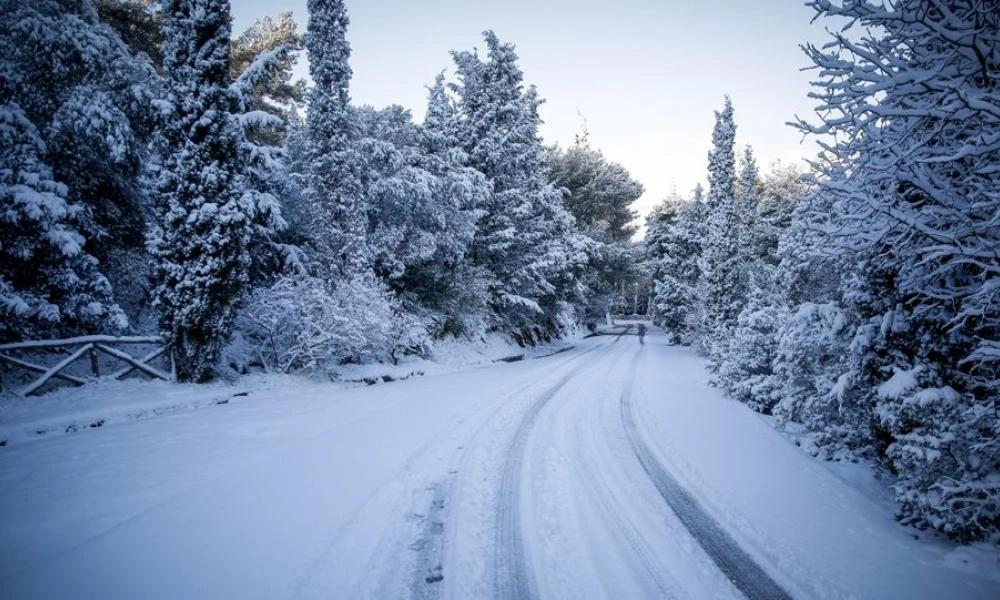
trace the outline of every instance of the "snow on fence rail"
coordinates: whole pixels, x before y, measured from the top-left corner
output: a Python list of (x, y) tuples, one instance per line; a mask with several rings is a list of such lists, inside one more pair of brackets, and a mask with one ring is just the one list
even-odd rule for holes
[[(175, 379), (172, 355), (168, 354), (171, 370), (170, 374), (148, 364), (168, 352), (161, 337), (91, 335), (64, 339), (27, 341), (12, 343), (0, 344), (0, 361), (28, 371), (42, 373), (39, 377), (27, 385), (20, 393), (25, 396), (32, 395), (53, 378), (78, 386), (86, 383), (88, 379), (62, 372), (73, 363), (84, 356), (89, 356), (91, 373), (94, 379), (101, 377), (98, 356), (99, 352), (125, 363), (125, 367), (108, 375), (114, 379), (120, 379), (136, 370), (155, 378), (171, 381)], [(10, 352), (22, 351), (44, 351), (61, 348), (67, 348), (73, 351), (53, 366), (44, 366), (10, 355)], [(138, 358), (113, 346), (120, 345), (142, 345), (156, 345), (152, 352)]]

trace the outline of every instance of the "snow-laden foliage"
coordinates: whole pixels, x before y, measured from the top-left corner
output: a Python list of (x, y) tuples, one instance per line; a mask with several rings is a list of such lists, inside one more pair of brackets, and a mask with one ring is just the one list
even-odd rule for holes
[(3, 107), (2, 157), (3, 213), (2, 259), (5, 319), (0, 327), (2, 337), (46, 336), (78, 331), (116, 330), (125, 326), (124, 316), (112, 298), (110, 285), (97, 259), (108, 260), (112, 252), (128, 247), (141, 247), (142, 225), (141, 193), (137, 184), (142, 137), (134, 126), (147, 118), (148, 87), (153, 72), (143, 63), (133, 58), (113, 31), (100, 23), (92, 6), (83, 0), (43, 0), (28, 3), (3, 0), (4, 19), (0, 23), (0, 103)]
[(309, 0), (309, 19), (306, 43), (313, 86), (308, 96), (309, 106), (306, 121), (307, 137), (303, 194), (306, 200), (322, 218), (322, 231), (312, 240), (326, 270), (331, 273), (359, 272), (370, 265), (364, 233), (366, 229), (365, 211), (361, 201), (363, 195), (362, 166), (355, 148), (360, 133), (351, 112), (349, 87), (352, 71), (349, 65), (350, 45), (345, 36), (349, 20), (343, 0)]
[(254, 235), (281, 222), (272, 199), (249, 187), (244, 139), (239, 121), (240, 99), (230, 87), (229, 58), (230, 18), (228, 0), (175, 0), (167, 4), (167, 44), (163, 52), (168, 91), (160, 134), (162, 158), (157, 170), (158, 222), (149, 237), (149, 248), (156, 261), (156, 301), (160, 309), (160, 323), (173, 352), (179, 379), (201, 381), (210, 375), (231, 332), (234, 308), (247, 286), (250, 262), (249, 247)]
[(669, 198), (652, 211), (647, 223), (646, 252), (654, 288), (653, 300), (657, 322), (668, 334), (672, 343), (689, 344), (693, 342), (699, 326), (699, 280), (701, 276), (700, 260), (705, 229), (705, 208), (702, 188), (699, 183), (689, 201), (675, 196)]
[(737, 196), (735, 153), (734, 147), (736, 126), (733, 117), (733, 109), (730, 99), (726, 97), (723, 110), (716, 113), (716, 121), (712, 135), (712, 149), (709, 153), (708, 177), (709, 185), (706, 203), (707, 218), (700, 265), (699, 292), (701, 307), (701, 323), (697, 343), (709, 358), (711, 369), (716, 370), (724, 357), (730, 336), (746, 300), (745, 261), (741, 245), (740, 200)]
[(792, 213), (810, 191), (810, 187), (802, 178), (803, 167), (776, 161), (762, 178), (756, 212), (752, 226), (751, 252), (755, 261), (760, 264), (775, 266), (780, 263), (779, 241), (792, 224)]
[(333, 287), (321, 279), (309, 276), (280, 278), (269, 287), (255, 290), (238, 314), (239, 329), (254, 350), (252, 358), (258, 361), (269, 371), (285, 372), (332, 367), (344, 362), (395, 361), (405, 354), (421, 354), (426, 352), (429, 342), (426, 331), (414, 318), (406, 313), (390, 291), (374, 277), (369, 275), (346, 278)]
[(165, 16), (159, 5), (159, 0), (92, 0), (101, 21), (109, 25), (134, 54), (152, 62), (158, 68), (162, 67), (162, 55), (164, 39), (164, 32), (163, 28)]
[(644, 279), (637, 267), (638, 257), (631, 239), (637, 229), (635, 224), (636, 212), (630, 207), (642, 195), (644, 188), (620, 164), (609, 161), (599, 150), (590, 147), (589, 136), (586, 131), (566, 150), (557, 147), (549, 148), (545, 157), (549, 181), (563, 191), (565, 208), (574, 216), (577, 228), (593, 241), (587, 252), (589, 267), (581, 278), (587, 289), (587, 299), (581, 311), (588, 323), (602, 320), (610, 307), (614, 291), (622, 286), (631, 287), (636, 281)]
[(547, 152), (546, 161), (550, 174), (549, 179), (555, 186), (564, 190), (564, 203), (566, 208), (575, 218), (578, 226), (595, 238), (615, 242), (628, 242), (638, 229), (635, 223), (637, 216), (631, 205), (641, 197), (644, 191), (642, 184), (632, 178), (624, 167), (605, 158), (603, 153), (589, 145), (589, 137), (585, 134), (578, 138), (577, 142), (565, 149), (556, 147)]
[[(421, 128), (412, 122), (409, 112), (396, 105), (380, 111), (364, 108), (356, 112), (362, 136), (358, 146), (358, 155), (365, 166), (364, 196), (367, 213), (366, 238), (374, 272), (398, 293), (411, 312), (424, 313), (436, 329), (448, 322), (462, 329), (467, 310), (460, 305), (471, 300), (470, 309), (483, 305), (456, 287), (470, 284), (476, 290), (475, 282), (452, 279), (463, 270), (475, 232), (479, 209), (489, 193), (489, 187), (483, 174), (463, 166), (461, 150), (452, 150), (435, 123)], [(439, 80), (431, 92), (431, 103), (442, 102), (443, 82)], [(455, 296), (461, 296), (464, 302), (456, 302)]]
[(484, 33), (488, 57), (484, 61), (474, 52), (453, 53), (461, 85), (454, 86), (459, 96), (460, 119), (457, 139), (467, 155), (467, 164), (483, 173), (493, 187), (484, 204), (471, 251), (472, 264), (491, 274), (489, 301), (499, 327), (512, 329), (538, 322), (553, 321), (560, 301), (580, 298), (584, 292), (577, 273), (586, 265), (589, 239), (575, 231), (573, 217), (563, 208), (561, 192), (547, 181), (543, 158), (543, 147), (538, 136), (540, 99), (533, 85), (525, 90), (513, 45), (501, 42), (494, 33)]
[(66, 186), (54, 180), (50, 168), (39, 159), (45, 148), (38, 132), (20, 107), (4, 93), (5, 83), (0, 85), (0, 118), (0, 198), (2, 202), (0, 218), (0, 339), (8, 341), (55, 334), (80, 328), (94, 330), (122, 328), (126, 325), (124, 315), (113, 302), (109, 282), (98, 270), (97, 260), (83, 250), (84, 239), (75, 226), (82, 208), (67, 201)]
[(853, 413), (842, 403), (849, 400), (850, 389), (840, 377), (845, 371), (850, 342), (850, 325), (843, 310), (834, 304), (821, 304), (805, 303), (790, 315), (780, 331), (773, 363), (774, 369), (773, 381), (766, 383), (754, 400), (762, 405), (770, 405), (779, 422), (790, 421), (804, 425), (812, 431), (824, 433), (833, 445), (853, 444), (858, 437), (857, 428), (846, 426), (844, 421), (852, 421), (851, 426), (865, 419), (864, 414)]
[[(778, 240), (791, 225), (791, 214), (806, 191), (797, 169), (775, 165), (762, 181), (758, 181), (750, 148), (744, 155), (744, 168), (741, 175), (741, 189), (744, 198), (741, 223), (741, 248), (747, 284), (747, 303), (740, 313), (720, 364), (717, 382), (730, 396), (748, 404), (751, 408), (767, 414), (779, 399), (773, 395), (773, 361), (777, 354), (779, 337), (789, 316), (789, 292), (782, 287), (784, 279), (778, 249)], [(812, 273), (812, 265), (801, 247), (786, 252), (785, 256), (794, 261), (806, 261), (806, 270)]]
[[(304, 36), (299, 34), (291, 12), (284, 11), (274, 20), (268, 17), (260, 19), (232, 40), (230, 54), (230, 69), (232, 78), (239, 82), (246, 91), (245, 95), (251, 99), (249, 109), (268, 112), (286, 120), (294, 106), (301, 104), (305, 98), (305, 81), (293, 79), (293, 70), (298, 52), (304, 47)], [(271, 135), (265, 140), (274, 146), (283, 139), (281, 135)]]
[(740, 167), (735, 196), (737, 207), (738, 238), (741, 257), (744, 262), (744, 277), (746, 277), (746, 271), (754, 269), (755, 256), (752, 250), (755, 245), (755, 233), (758, 226), (757, 217), (760, 206), (760, 197), (762, 184), (752, 147), (747, 144), (740, 158)]
[(820, 16), (846, 18), (849, 26), (824, 47), (806, 46), (806, 53), (819, 70), (817, 89), (819, 124), (797, 123), (805, 132), (820, 134), (824, 150), (812, 167), (819, 173), (818, 188), (796, 211), (792, 228), (779, 244), (781, 285), (795, 314), (783, 330), (773, 368), (780, 401), (774, 409), (779, 418), (794, 420), (823, 435), (820, 445), (826, 453), (844, 446), (871, 453), (895, 474), (901, 521), (932, 528), (964, 541), (996, 535), (1000, 524), (1000, 420), (997, 416), (998, 371), (1000, 232), (995, 219), (1000, 203), (997, 166), (1000, 162), (1000, 12), (990, 3), (901, 1), (888, 5), (861, 0), (841, 3), (817, 0), (810, 3)]
[(733, 398), (745, 403), (758, 412), (768, 414), (779, 399), (775, 394), (772, 366), (778, 352), (779, 338), (789, 318), (787, 310), (779, 299), (775, 288), (773, 268), (758, 263), (750, 278), (750, 294), (747, 304), (740, 313), (726, 352), (725, 360), (720, 364), (718, 379), (720, 386)]

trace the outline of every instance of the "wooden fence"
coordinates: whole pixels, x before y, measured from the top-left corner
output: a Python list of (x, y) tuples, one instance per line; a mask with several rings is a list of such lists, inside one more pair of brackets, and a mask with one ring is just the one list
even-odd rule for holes
[[(55, 379), (78, 386), (86, 383), (89, 379), (63, 372), (73, 363), (85, 357), (89, 357), (91, 374), (94, 379), (101, 377), (99, 353), (126, 364), (122, 369), (106, 374), (109, 378), (120, 379), (134, 371), (139, 371), (151, 377), (168, 381), (175, 380), (172, 356), (167, 355), (171, 368), (169, 374), (148, 364), (168, 352), (162, 338), (156, 337), (91, 335), (64, 339), (34, 341), (0, 344), (0, 361), (27, 371), (41, 373), (39, 377), (28, 384), (20, 393), (25, 396), (35, 393), (50, 380)], [(12, 352), (40, 352), (67, 348), (69, 354), (52, 366), (41, 365), (13, 356)], [(157, 347), (145, 356), (136, 357), (114, 346), (153, 345)]]

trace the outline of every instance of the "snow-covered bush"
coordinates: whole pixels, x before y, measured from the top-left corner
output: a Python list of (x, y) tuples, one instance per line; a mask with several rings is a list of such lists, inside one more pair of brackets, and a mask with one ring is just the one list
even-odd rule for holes
[(857, 415), (851, 415), (846, 406), (850, 399), (850, 386), (844, 377), (851, 332), (847, 318), (841, 308), (835, 305), (806, 303), (799, 307), (789, 318), (780, 332), (773, 367), (773, 380), (764, 385), (770, 396), (764, 395), (766, 403), (773, 403), (773, 411), (779, 423), (796, 422), (821, 435), (818, 441), (819, 450), (829, 456), (844, 448), (856, 445), (859, 432), (845, 426), (856, 421)]
[(877, 412), (881, 426), (894, 437), (885, 452), (894, 471), (903, 475), (897, 482), (897, 499), (900, 504), (899, 516), (903, 522), (932, 527), (960, 540), (967, 541), (989, 536), (1000, 520), (1000, 476), (995, 468), (1000, 462), (1000, 433), (991, 417), (996, 405), (982, 405), (970, 402), (953, 388), (942, 384), (940, 376), (932, 366), (921, 364), (907, 370), (897, 370), (877, 391), (879, 402)]
[(718, 375), (719, 384), (730, 397), (745, 403), (758, 412), (769, 414), (778, 400), (774, 388), (773, 363), (778, 351), (778, 338), (789, 318), (788, 312), (781, 303), (768, 296), (764, 289), (756, 288), (747, 306), (740, 314), (724, 360), (721, 365)]
[(399, 305), (382, 284), (370, 276), (357, 276), (332, 286), (320, 279), (312, 277), (283, 277), (269, 287), (256, 290), (248, 299), (238, 314), (238, 327), (259, 361), (270, 371), (289, 372), (329, 367), (343, 362), (396, 361), (405, 354), (424, 354), (429, 348), (427, 332), (416, 319), (402, 312)]

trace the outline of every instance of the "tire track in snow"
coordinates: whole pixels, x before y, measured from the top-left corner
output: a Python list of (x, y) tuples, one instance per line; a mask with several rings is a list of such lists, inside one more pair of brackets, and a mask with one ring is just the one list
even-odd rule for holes
[(771, 578), (713, 517), (704, 510), (696, 498), (677, 481), (657, 460), (651, 450), (642, 439), (635, 420), (631, 388), (642, 352), (640, 348), (620, 402), (622, 418), (629, 441), (639, 462), (668, 506), (711, 559), (740, 592), (750, 599), (791, 600), (791, 596)]
[[(656, 594), (649, 596), (664, 599), (677, 597), (677, 583), (664, 573), (653, 560), (654, 552), (641, 531), (626, 517), (627, 512), (619, 497), (615, 494), (614, 485), (603, 471), (601, 463), (596, 454), (596, 449), (600, 446), (598, 439), (602, 436), (600, 411), (598, 410), (591, 415), (590, 428), (585, 428), (578, 448), (581, 460), (576, 462), (576, 469), (579, 477), (591, 492), (589, 496), (599, 505), (607, 523), (613, 525), (620, 537), (646, 574), (646, 580), (656, 588)], [(624, 353), (619, 351), (618, 356), (606, 375), (613, 374), (614, 370)], [(633, 361), (639, 357), (637, 353)]]
[[(534, 579), (529, 567), (521, 533), (520, 500), (520, 489), (526, 443), (538, 415), (545, 406), (587, 363), (581, 363), (559, 379), (557, 383), (545, 390), (532, 404), (519, 423), (504, 461), (497, 504), (496, 535), (494, 550), (494, 597), (517, 600), (529, 600), (537, 597)], [(579, 359), (597, 349), (597, 347), (586, 350), (575, 358)], [(620, 339), (620, 334), (611, 344)]]
[[(467, 470), (466, 460), (468, 456), (465, 451), (490, 425), (508, 402), (515, 399), (536, 385), (537, 381), (528, 381), (502, 397), (495, 408), (476, 426), (472, 432), (461, 440), (457, 447), (458, 452), (447, 469), (447, 474), (434, 484), (435, 491), (426, 515), (433, 515), (432, 519), (424, 518), (425, 526), (420, 535), (408, 548), (417, 552), (410, 589), (412, 598), (416, 600), (432, 600), (441, 596), (441, 584), (445, 577), (445, 561), (449, 512), (459, 499), (454, 496), (456, 483)], [(575, 355), (566, 357), (552, 365), (552, 369), (559, 369), (575, 361), (593, 349)]]

